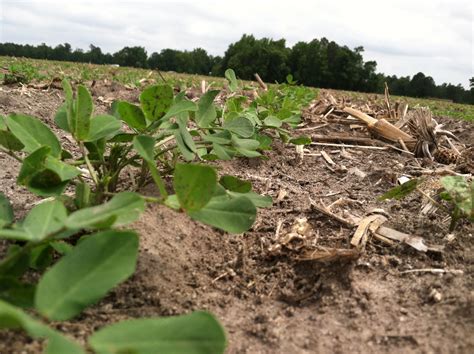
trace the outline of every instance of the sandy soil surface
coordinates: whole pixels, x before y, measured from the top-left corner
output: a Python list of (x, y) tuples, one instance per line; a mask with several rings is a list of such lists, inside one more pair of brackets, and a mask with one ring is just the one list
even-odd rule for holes
[[(181, 214), (160, 206), (149, 206), (139, 221), (132, 225), (141, 236), (140, 257), (135, 275), (110, 293), (107, 297), (72, 321), (54, 324), (59, 329), (83, 343), (88, 335), (105, 324), (141, 316), (166, 316), (204, 309), (213, 312), (227, 329), (229, 344), (227, 353), (474, 353), (474, 261), (472, 224), (461, 223), (448, 238), (449, 217), (442, 209), (426, 216), (419, 212), (427, 200), (416, 193), (401, 201), (379, 201), (377, 197), (394, 186), (398, 177), (414, 171), (414, 159), (392, 150), (370, 150), (330, 147), (323, 147), (336, 165), (330, 165), (319, 155), (323, 146), (310, 146), (312, 156), (300, 158), (294, 147), (276, 143), (273, 151), (264, 153), (269, 159), (243, 159), (217, 164), (220, 174), (229, 173), (252, 181), (256, 191), (274, 197), (274, 207), (260, 210), (257, 221), (250, 231), (239, 235), (229, 235), (193, 221)], [(362, 217), (375, 208), (382, 208), (389, 216), (387, 225), (400, 231), (423, 237), (429, 244), (445, 246), (443, 251), (423, 253), (401, 244), (391, 246), (375, 241), (369, 242), (364, 253), (358, 259), (335, 257), (325, 262), (297, 258), (308, 244), (329, 249), (349, 249), (353, 230), (311, 207), (309, 198), (330, 207), (332, 212), (344, 218)], [(62, 91), (53, 89), (48, 91), (2, 86), (0, 90), (0, 114), (19, 112), (36, 116), (55, 130), (53, 117), (62, 101)], [(20, 164), (0, 152), (0, 188), (12, 201), (17, 217), (22, 217), (37, 199), (15, 183)], [(281, 225), (278, 235), (285, 235), (298, 218), (306, 218), (310, 226), (304, 246), (275, 251), (277, 225)], [(41, 344), (17, 332), (0, 332), (0, 353), (39, 353)], [(106, 111), (110, 100), (118, 98), (136, 102), (139, 92), (118, 87), (97, 87), (93, 91), (97, 112)], [(446, 128), (456, 133), (464, 143), (474, 142), (473, 124), (440, 118)], [(425, 268), (455, 269), (462, 272), (438, 274), (404, 271)], [(328, 124), (312, 133), (327, 134), (350, 128)], [(150, 195), (156, 192), (151, 185), (141, 192)], [(319, 118), (305, 115), (316, 127)], [(5, 243), (0, 243), (0, 252), (5, 250)], [(428, 163), (427, 168), (438, 167)]]

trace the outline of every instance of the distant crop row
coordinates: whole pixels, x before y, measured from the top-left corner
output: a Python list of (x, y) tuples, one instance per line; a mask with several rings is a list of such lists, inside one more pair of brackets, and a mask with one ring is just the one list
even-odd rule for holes
[[(158, 72), (145, 69), (125, 67), (118, 68), (107, 65), (99, 65), (41, 60), (23, 59), (0, 57), (0, 67), (6, 68), (0, 75), (0, 81), (7, 83), (16, 83), (20, 82), (26, 84), (31, 82), (42, 83), (50, 81), (54, 78), (65, 78), (79, 83), (83, 83), (94, 80), (110, 80), (132, 87), (142, 87), (152, 81), (158, 82), (162, 80)], [(418, 105), (430, 107), (435, 116), (446, 116), (468, 120), (474, 120), (474, 105), (458, 104), (445, 100), (428, 99), (393, 96), (394, 100), (405, 100), (412, 106)], [(200, 85), (201, 81), (205, 80), (215, 88), (221, 88), (225, 81), (219, 77), (214, 77), (184, 74), (169, 72), (161, 72), (162, 76), (171, 84), (182, 89)], [(343, 91), (344, 94), (363, 98), (368, 97), (366, 93)]]

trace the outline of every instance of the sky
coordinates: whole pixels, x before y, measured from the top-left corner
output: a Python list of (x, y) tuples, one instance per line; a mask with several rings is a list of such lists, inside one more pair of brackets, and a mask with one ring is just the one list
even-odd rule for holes
[(105, 52), (114, 52), (126, 46), (144, 46), (150, 54), (165, 48), (188, 50), (200, 47), (215, 55), (223, 55), (229, 44), (238, 40), (245, 33), (256, 37), (285, 38), (289, 47), (296, 43), (324, 37), (351, 48), (364, 46), (364, 60), (377, 60), (379, 72), (401, 76), (412, 76), (420, 71), (433, 77), (438, 85), (444, 82), (456, 84), (460, 83), (467, 88), (469, 78), (474, 77), (474, 2), (470, 0), (323, 0), (304, 1), (294, 0), (264, 0), (210, 1), (206, 0), (182, 1), (158, 1), (148, 0), (126, 1), (94, 0), (0, 0), (0, 42), (12, 42), (24, 44), (38, 44), (45, 43), (52, 46), (67, 42), (75, 48), (88, 49), (90, 44), (98, 46)]

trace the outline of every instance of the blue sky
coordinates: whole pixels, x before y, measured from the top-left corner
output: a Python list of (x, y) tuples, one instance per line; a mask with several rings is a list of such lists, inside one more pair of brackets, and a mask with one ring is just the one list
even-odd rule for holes
[(104, 51), (113, 52), (125, 46), (143, 45), (150, 53), (164, 48), (189, 49), (200, 47), (215, 55), (222, 55), (230, 43), (239, 39), (243, 33), (253, 34), (257, 37), (285, 38), (290, 46), (298, 42), (324, 37), (350, 47), (363, 46), (365, 50), (364, 59), (377, 61), (379, 71), (388, 74), (411, 76), (421, 71), (435, 79), (436, 83), (449, 82), (467, 87), (469, 78), (474, 76), (474, 37), (473, 6), (469, 0), (377, 0), (344, 1), (340, 0), (286, 1), (275, 0), (202, 1), (166, 1), (140, 0), (134, 1), (84, 0), (0, 0), (0, 41), (35, 44), (45, 43), (52, 45), (68, 42), (74, 47), (87, 49), (90, 43), (101, 47)]

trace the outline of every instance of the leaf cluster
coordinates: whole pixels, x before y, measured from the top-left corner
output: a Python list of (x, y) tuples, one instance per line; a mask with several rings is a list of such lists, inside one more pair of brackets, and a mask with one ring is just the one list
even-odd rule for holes
[[(32, 336), (48, 339), (47, 353), (84, 353), (83, 348), (21, 310), (30, 309), (44, 318), (55, 321), (69, 320), (77, 316), (87, 307), (96, 303), (112, 289), (133, 274), (138, 256), (138, 234), (123, 228), (138, 219), (148, 203), (163, 204), (198, 221), (231, 233), (241, 233), (249, 230), (255, 221), (257, 209), (271, 206), (272, 198), (255, 193), (250, 182), (228, 175), (218, 176), (216, 168), (204, 162), (211, 160), (227, 160), (237, 157), (263, 157), (263, 151), (271, 148), (272, 138), (292, 139), (288, 129), (299, 122), (298, 111), (307, 99), (305, 92), (286, 86), (272, 89), (257, 102), (249, 102), (239, 91), (240, 85), (231, 69), (227, 71), (228, 86), (234, 93), (222, 108), (213, 103), (220, 92), (215, 90), (208, 91), (196, 102), (187, 99), (182, 93), (176, 95), (170, 85), (151, 85), (141, 93), (138, 105), (123, 101), (115, 101), (109, 114), (95, 114), (92, 96), (86, 86), (78, 85), (75, 90), (67, 80), (63, 81), (65, 101), (55, 116), (55, 125), (75, 140), (76, 146), (64, 145), (51, 128), (37, 118), (21, 114), (11, 114), (0, 118), (0, 149), (22, 163), (16, 182), (43, 199), (21, 221), (15, 218), (12, 207), (6, 196), (0, 193), (0, 238), (11, 241), (8, 251), (0, 263), (0, 328), (21, 327)], [(89, 338), (88, 347), (96, 353), (132, 352), (137, 353), (161, 352), (218, 353), (225, 349), (225, 337), (223, 329), (212, 315), (198, 312), (187, 316), (162, 319), (141, 319), (112, 325), (100, 330)], [(118, 192), (121, 174), (126, 169), (134, 171), (137, 178), (135, 190)], [(154, 182), (159, 193), (158, 197), (145, 196), (137, 193), (144, 184)], [(37, 283), (23, 281), (28, 271), (39, 274)], [(308, 144), (308, 138), (300, 137), (292, 141), (296, 144)]]

